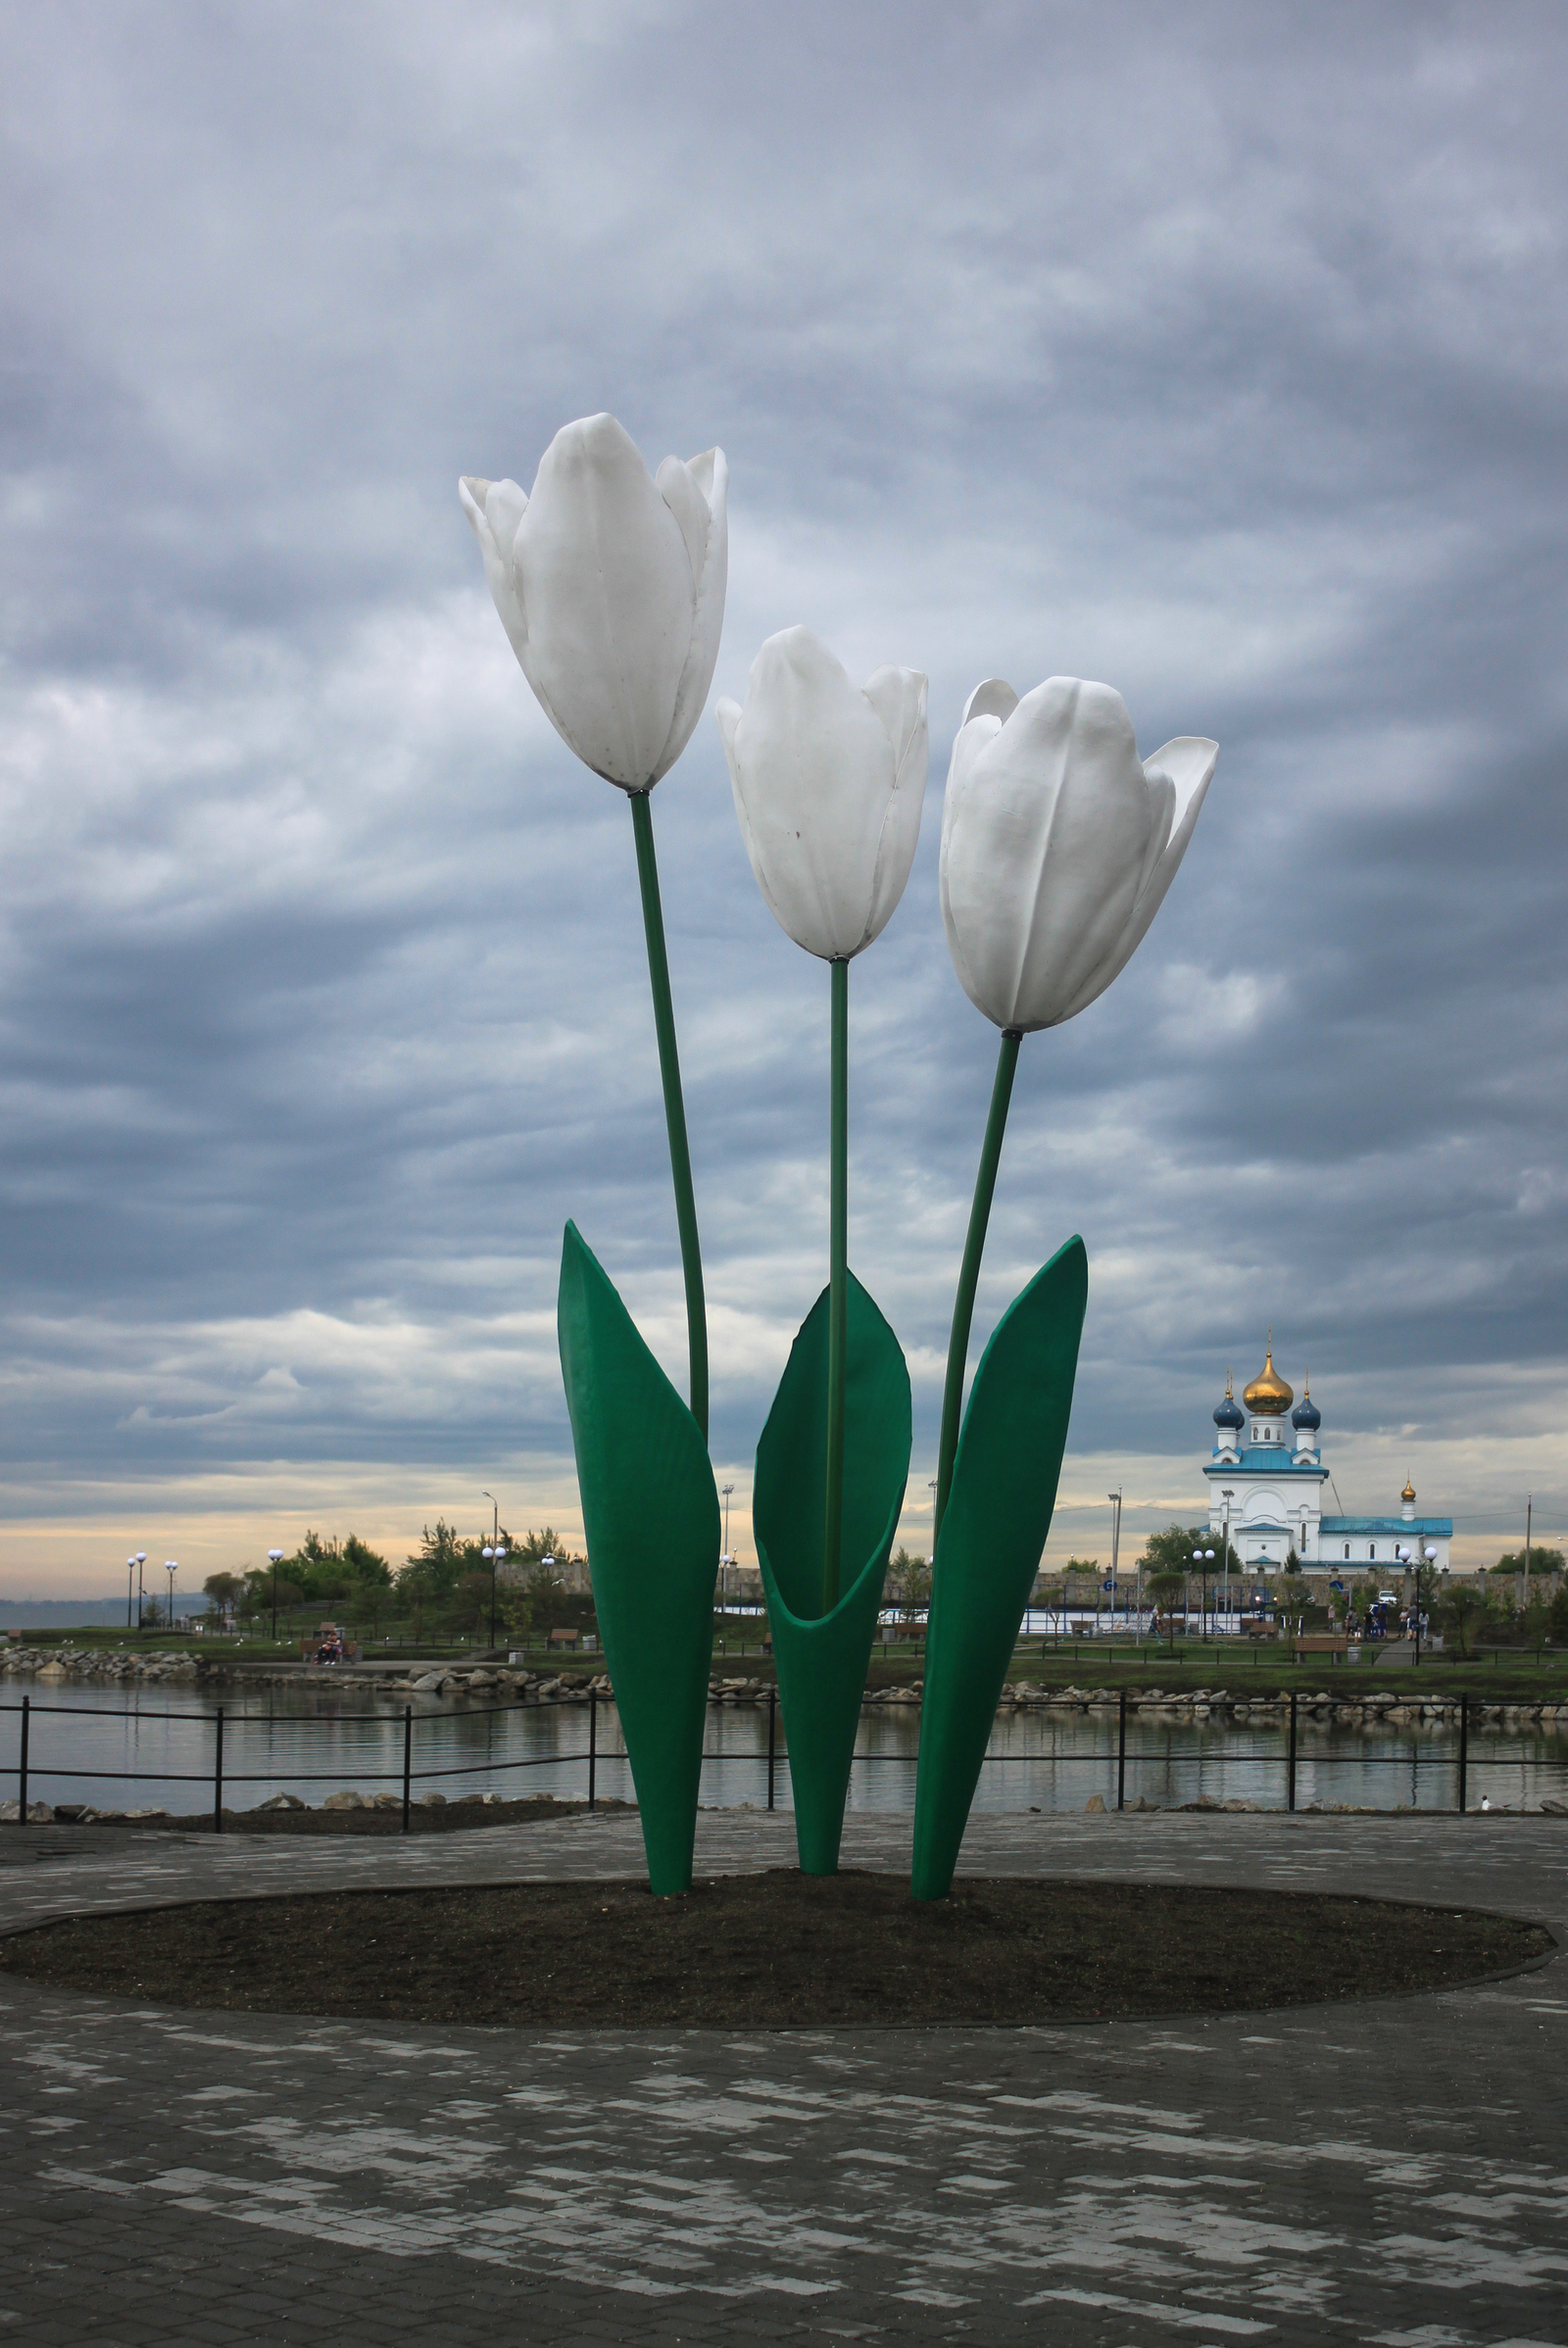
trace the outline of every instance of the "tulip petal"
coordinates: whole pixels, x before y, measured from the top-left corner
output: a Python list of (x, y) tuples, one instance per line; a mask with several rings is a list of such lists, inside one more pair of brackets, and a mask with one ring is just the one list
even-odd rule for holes
[(949, 779), (942, 864), (942, 909), (956, 969), (971, 999), (998, 1026), (1029, 1031), (1058, 1023), (1085, 983), (1112, 954), (1133, 911), (1152, 821), (1151, 796), (1122, 696), (1103, 685), (1054, 677), (1025, 696), (1003, 724), (988, 710), (959, 730)]
[(526, 615), (513, 576), (512, 550), (516, 528), (527, 502), (519, 486), (511, 480), (494, 483), (477, 476), (465, 476), (460, 482), (460, 500), (480, 545), (487, 580), (496, 608), (518, 660), (525, 668)]
[(768, 638), (754, 662), (738, 723), (721, 716), (739, 817), (756, 877), (769, 907), (788, 934), (808, 951), (829, 959), (855, 955), (874, 935), (877, 864), (896, 778), (895, 752), (883, 719), (824, 644), (802, 626)]
[(657, 778), (692, 639), (697, 591), (680, 524), (656, 488), (635, 446), (613, 416), (602, 415), (564, 427), (545, 454), (514, 546), (514, 577), (529, 624), (521, 658), (531, 685), (564, 738), (591, 769), (627, 790), (642, 790)]
[(894, 754), (895, 779), (884, 819), (872, 881), (871, 899), (863, 946), (875, 942), (905, 893), (918, 840), (928, 767), (927, 678), (920, 672), (889, 666), (878, 669), (864, 686), (864, 695), (885, 725)]
[[(671, 726), (657, 767), (660, 776), (675, 762), (694, 731), (710, 689), (722, 629), (727, 582), (727, 462), (722, 451), (715, 448), (682, 465), (670, 458), (661, 467), (657, 481), (681, 525), (694, 574), (696, 602), (690, 647), (677, 689)], [(683, 475), (688, 488), (669, 496), (664, 485), (671, 468)], [(701, 510), (701, 540), (696, 529), (699, 506)]]
[[(939, 866), (940, 902), (952, 958), (963, 989), (979, 1009), (1004, 1027), (1008, 1022), (983, 989), (981, 972), (969, 962), (965, 941), (975, 924), (966, 918), (961, 927), (955, 916), (950, 897), (950, 852), (953, 835), (967, 802), (967, 787), (971, 771), (984, 747), (1001, 732), (1004, 716), (984, 709), (970, 716), (986, 687), (977, 687), (965, 707), (965, 715), (954, 744), (945, 793)], [(967, 861), (960, 851), (959, 863)], [(978, 934), (984, 939), (984, 924)]]
[(981, 716), (994, 716), (1001, 722), (1004, 722), (1018, 705), (1019, 696), (1004, 679), (994, 678), (982, 681), (972, 692), (965, 704), (960, 722), (960, 729)]
[(1152, 924), (1189, 846), (1217, 760), (1218, 745), (1207, 738), (1186, 737), (1172, 739), (1146, 763), (1146, 773), (1169, 784), (1174, 816), (1169, 837), (1141, 890), (1134, 910), (1111, 957), (1063, 1014), (1068, 1018), (1086, 1006), (1121, 973)]

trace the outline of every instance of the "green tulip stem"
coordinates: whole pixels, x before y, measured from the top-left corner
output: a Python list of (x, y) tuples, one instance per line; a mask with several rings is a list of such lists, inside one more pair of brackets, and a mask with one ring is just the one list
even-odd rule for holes
[(690, 1411), (706, 1443), (709, 1417), (709, 1372), (706, 1310), (698, 1228), (650, 804), (650, 791), (629, 793), (631, 807), (686, 1296), (690, 1373)]
[(838, 1604), (842, 1537), (848, 1327), (847, 1213), (848, 1099), (848, 958), (831, 961), (830, 1251), (830, 1277), (826, 1469), (822, 1604), (824, 1617)]
[(960, 1425), (965, 1371), (977, 1286), (1021, 1039), (1021, 1030), (1005, 1029), (1003, 1033), (952, 1321), (941, 1425), (936, 1503), (933, 1531), (933, 1557), (952, 1484)]

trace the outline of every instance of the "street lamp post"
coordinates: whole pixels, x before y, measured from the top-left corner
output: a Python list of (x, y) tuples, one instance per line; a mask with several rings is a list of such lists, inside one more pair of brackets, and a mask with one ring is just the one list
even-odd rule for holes
[(172, 1634), (173, 1627), (173, 1579), (177, 1569), (177, 1561), (166, 1560), (166, 1572), (168, 1576), (168, 1591), (166, 1621), (167, 1627)]
[[(1421, 1569), (1418, 1565), (1416, 1589), (1416, 1662), (1419, 1666), (1420, 1654), (1421, 1617), (1421, 1584), (1420, 1577)], [(1421, 1553), (1423, 1561), (1428, 1568), (1437, 1561), (1438, 1551), (1434, 1545), (1425, 1545)]]
[(1435, 1546), (1418, 1544), (1415, 1551), (1396, 1545), (1396, 1560), (1412, 1568), (1412, 1632), (1414, 1642), (1414, 1665), (1419, 1668), (1421, 1648), (1422, 1573), (1436, 1560), (1438, 1552)]
[(138, 1552), (135, 1561), (137, 1571), (136, 1625), (138, 1633), (142, 1630), (144, 1607), (144, 1571), (146, 1560), (146, 1552)]
[(726, 1612), (727, 1590), (727, 1566), (731, 1562), (729, 1537), (729, 1515), (730, 1497), (734, 1489), (733, 1484), (727, 1484), (721, 1488), (724, 1513), (723, 1536), (723, 1550), (720, 1560), (720, 1613)]
[(499, 1562), (508, 1554), (507, 1548), (499, 1542), (499, 1503), (487, 1490), (482, 1496), (492, 1497), (493, 1519), (492, 1544), (480, 1553), (491, 1562), (492, 1578), (490, 1616), (490, 1645), (494, 1647), (496, 1639), (497, 1596), (497, 1579)]
[(1200, 1576), (1200, 1640), (1207, 1638), (1207, 1585), (1206, 1565), (1214, 1559), (1214, 1551), (1210, 1548), (1194, 1548), (1193, 1561), (1199, 1565)]
[(132, 1628), (134, 1600), (134, 1587), (137, 1559), (133, 1555), (127, 1559), (127, 1632)]
[(268, 1553), (272, 1569), (271, 1639), (275, 1644), (277, 1637), (277, 1595), (278, 1568), (284, 1554), (280, 1548), (272, 1548)]
[(509, 1553), (507, 1547), (497, 1541), (485, 1545), (481, 1551), (482, 1557), (491, 1564), (492, 1582), (490, 1611), (490, 1645), (494, 1647), (496, 1639), (497, 1604), (497, 1581), (499, 1564)]
[(1111, 1563), (1111, 1628), (1113, 1637), (1114, 1631), (1119, 1545), (1119, 1527), (1122, 1502), (1121, 1487), (1107, 1493), (1107, 1497), (1113, 1509)]
[(1229, 1626), (1229, 1597), (1228, 1593), (1229, 1564), (1231, 1549), (1229, 1530), (1231, 1502), (1234, 1496), (1234, 1488), (1222, 1488), (1222, 1618)]

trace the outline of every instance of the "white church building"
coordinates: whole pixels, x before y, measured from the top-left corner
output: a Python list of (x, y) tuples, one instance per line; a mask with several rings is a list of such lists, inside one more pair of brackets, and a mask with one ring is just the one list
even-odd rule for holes
[(1408, 1478), (1400, 1494), (1398, 1515), (1367, 1517), (1323, 1513), (1323, 1496), (1331, 1480), (1320, 1447), (1321, 1417), (1304, 1383), (1301, 1402), (1292, 1410), (1295, 1390), (1273, 1369), (1271, 1333), (1264, 1369), (1246, 1389), (1238, 1405), (1228, 1377), (1225, 1397), (1213, 1413), (1216, 1437), (1210, 1461), (1203, 1471), (1208, 1483), (1210, 1531), (1219, 1536), (1226, 1531), (1244, 1568), (1279, 1573), (1293, 1549), (1304, 1572), (1334, 1577), (1402, 1571), (1396, 1551), (1436, 1550), (1431, 1562), (1440, 1574), (1448, 1571), (1452, 1520), (1416, 1515), (1416, 1493)]

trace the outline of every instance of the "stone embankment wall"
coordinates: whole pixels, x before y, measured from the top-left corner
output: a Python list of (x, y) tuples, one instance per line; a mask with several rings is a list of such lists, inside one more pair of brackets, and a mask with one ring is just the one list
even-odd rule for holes
[[(1457, 1725), (1461, 1709), (1458, 1694), (1409, 1696), (1379, 1690), (1363, 1693), (1323, 1689), (1297, 1695), (1298, 1719), (1341, 1724), (1406, 1725), (1425, 1723)], [(1210, 1719), (1244, 1724), (1250, 1720), (1278, 1723), (1289, 1719), (1290, 1693), (1251, 1693), (1230, 1689), (1163, 1690), (1152, 1688), (1128, 1691), (1129, 1711), (1180, 1720)], [(1001, 1711), (1039, 1710), (1116, 1711), (1120, 1690), (1108, 1687), (1052, 1688), (1022, 1681), (1003, 1688)], [(1552, 1700), (1510, 1702), (1470, 1697), (1469, 1722), (1568, 1727), (1568, 1705)]]
[[(15, 1648), (0, 1654), (0, 1678), (24, 1677), (45, 1685), (68, 1682), (136, 1686), (161, 1683), (210, 1687), (268, 1684), (319, 1685), (325, 1680), (385, 1695), (426, 1694), (548, 1703), (587, 1703), (591, 1690), (608, 1700), (613, 1695), (609, 1676), (476, 1664), (439, 1664), (414, 1674), (390, 1664), (383, 1672), (296, 1665), (242, 1665), (172, 1651), (132, 1654), (115, 1649)], [(1298, 1695), (1298, 1720), (1393, 1725), (1458, 1723), (1459, 1696), (1322, 1689)], [(1129, 1710), (1176, 1719), (1278, 1722), (1289, 1715), (1290, 1696), (1214, 1688), (1185, 1690), (1128, 1689)], [(1114, 1688), (1054, 1688), (1021, 1680), (1003, 1688), (1001, 1711), (1114, 1711), (1120, 1699)], [(1470, 1722), (1561, 1728), (1568, 1734), (1568, 1704), (1553, 1700), (1495, 1702), (1471, 1697)], [(771, 1681), (714, 1677), (710, 1684), (710, 1702), (721, 1706), (768, 1706)], [(866, 1689), (866, 1709), (919, 1708), (922, 1683), (916, 1680), (899, 1687)]]

